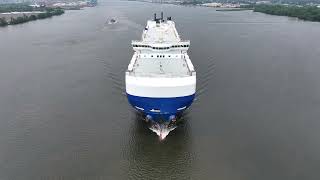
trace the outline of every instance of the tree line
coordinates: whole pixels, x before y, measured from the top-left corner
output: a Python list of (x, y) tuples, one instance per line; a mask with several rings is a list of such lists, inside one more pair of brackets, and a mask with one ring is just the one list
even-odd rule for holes
[(274, 5), (257, 5), (255, 6), (254, 7), (254, 11), (257, 12), (261, 12), (267, 14), (282, 16), (296, 17), (303, 20), (310, 21), (316, 21), (320, 22), (320, 8), (318, 8), (314, 6), (302, 6)]
[(8, 21), (4, 18), (0, 18), (0, 26), (3, 26), (12, 25), (24, 23), (29, 21), (33, 21), (39, 19), (41, 19), (50, 18), (50, 17), (64, 14), (64, 10), (60, 8), (45, 8), (45, 11), (35, 15), (34, 14), (29, 16), (25, 15), (15, 18), (11, 17), (10, 21)]
[(0, 7), (0, 13), (13, 12), (27, 12), (34, 11), (39, 9), (41, 8), (36, 8), (32, 7), (25, 3), (19, 3), (15, 4), (1, 4)]

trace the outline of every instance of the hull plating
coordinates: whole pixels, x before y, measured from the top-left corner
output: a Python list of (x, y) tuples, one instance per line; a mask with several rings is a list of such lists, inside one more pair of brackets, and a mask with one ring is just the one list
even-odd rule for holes
[(133, 106), (133, 107), (147, 116), (148, 116), (154, 121), (158, 122), (163, 121), (165, 122), (170, 121), (173, 116), (176, 116), (181, 113), (191, 105), (193, 101), (195, 96), (194, 94), (189, 96), (178, 97), (168, 98), (159, 98), (143, 97), (135, 96), (128, 94), (127, 95), (129, 103)]

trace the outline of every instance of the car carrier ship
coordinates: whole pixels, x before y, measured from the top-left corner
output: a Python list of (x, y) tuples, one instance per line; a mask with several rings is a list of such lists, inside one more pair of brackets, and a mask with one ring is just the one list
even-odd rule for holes
[(125, 79), (126, 83), (126, 92), (129, 103), (138, 111), (142, 113), (147, 121), (151, 121), (155, 123), (168, 125), (176, 121), (179, 116), (191, 105), (195, 97), (196, 87), (196, 72), (192, 63), (187, 53), (190, 45), (190, 41), (181, 39), (175, 27), (174, 21), (169, 17), (164, 21), (163, 14), (162, 12), (159, 19), (154, 13), (154, 19), (148, 21), (146, 26), (142, 34), (142, 39), (138, 41), (132, 41), (132, 45), (134, 53), (127, 70)]

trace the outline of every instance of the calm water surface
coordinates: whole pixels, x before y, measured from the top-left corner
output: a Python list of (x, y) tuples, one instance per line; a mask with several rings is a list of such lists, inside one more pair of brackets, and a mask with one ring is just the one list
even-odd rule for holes
[[(210, 8), (190, 7), (121, 1), (101, 2), (99, 6), (79, 11), (69, 11), (62, 16), (4, 28), (0, 28), (0, 180), (26, 180), (57, 179), (61, 180), (108, 179), (193, 179), (246, 180), (320, 179), (320, 35), (320, 23), (305, 22), (290, 18), (266, 15), (249, 11), (235, 12), (217, 12)], [(159, 141), (158, 137), (148, 129), (128, 104), (124, 92), (124, 73), (133, 53), (130, 44), (131, 40), (139, 39), (147, 19), (152, 18), (153, 13), (162, 11), (167, 15), (173, 16), (182, 37), (191, 40), (190, 55), (197, 70), (198, 78), (198, 95), (196, 101), (184, 117), (184, 123), (175, 130), (163, 141)], [(106, 21), (111, 18), (115, 18), (120, 22), (114, 25), (107, 25)]]

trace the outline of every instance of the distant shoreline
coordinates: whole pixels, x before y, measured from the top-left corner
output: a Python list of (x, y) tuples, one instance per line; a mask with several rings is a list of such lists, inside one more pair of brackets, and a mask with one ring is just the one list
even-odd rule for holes
[(88, 1), (84, 3), (82, 2), (77, 4), (71, 3), (63, 3), (47, 4), (49, 5), (44, 4), (40, 5), (36, 4), (24, 3), (16, 3), (0, 4), (0, 27), (7, 27), (5, 26), (20, 24), (25, 23), (30, 21), (34, 21), (39, 19), (43, 19), (50, 18), (54, 16), (59, 16), (65, 13), (65, 10), (81, 10), (85, 7), (93, 7), (97, 5), (97, 1), (96, 0), (92, 0), (91, 2)]
[(281, 16), (294, 17), (298, 18), (299, 19), (307, 21), (320, 22), (320, 8), (313, 6), (293, 6), (275, 5), (258, 5), (260, 6), (255, 6), (254, 11), (254, 12), (258, 12), (266, 14)]
[(43, 19), (50, 18), (53, 16), (58, 16), (64, 14), (65, 12), (63, 9), (59, 8), (46, 8), (41, 11), (27, 11), (19, 12), (15, 11), (11, 12), (4, 12), (0, 14), (0, 27), (4, 27), (9, 25), (13, 25), (25, 23), (30, 21), (34, 21), (39, 19)]
[(11, 18), (15, 18), (20, 17), (24, 15), (28, 15), (29, 16), (33, 15), (37, 15), (44, 12), (40, 11), (28, 11), (26, 12), (12, 12), (0, 13), (0, 18), (5, 18), (6, 21), (9, 22)]
[[(238, 4), (237, 7), (232, 7), (233, 5), (236, 6), (236, 4), (234, 4), (210, 3), (213, 5), (207, 4), (208, 5), (202, 4), (198, 4), (196, 0), (191, 2), (181, 2), (179, 3), (175, 2), (176, 3), (165, 2), (162, 4), (169, 4), (185, 6), (203, 7), (210, 8), (215, 8), (215, 11), (224, 12), (243, 11), (247, 11), (251, 10), (254, 12), (258, 12), (266, 14), (280, 16), (295, 17), (297, 18), (305, 21), (320, 22), (320, 5), (316, 6), (317, 5), (306, 5), (302, 6), (298, 5), (278, 4), (254, 4), (242, 5)], [(127, 0), (129, 1), (133, 1), (153, 3), (157, 3), (159, 2), (154, 2), (147, 0)], [(217, 4), (221, 5), (223, 6), (218, 6)]]
[(222, 8), (220, 9), (216, 9), (216, 11), (224, 12), (225, 11), (229, 12), (232, 11), (230, 12), (235, 11), (250, 11), (251, 9), (251, 11), (255, 9), (249, 8), (231, 8), (225, 9), (227, 8)]

